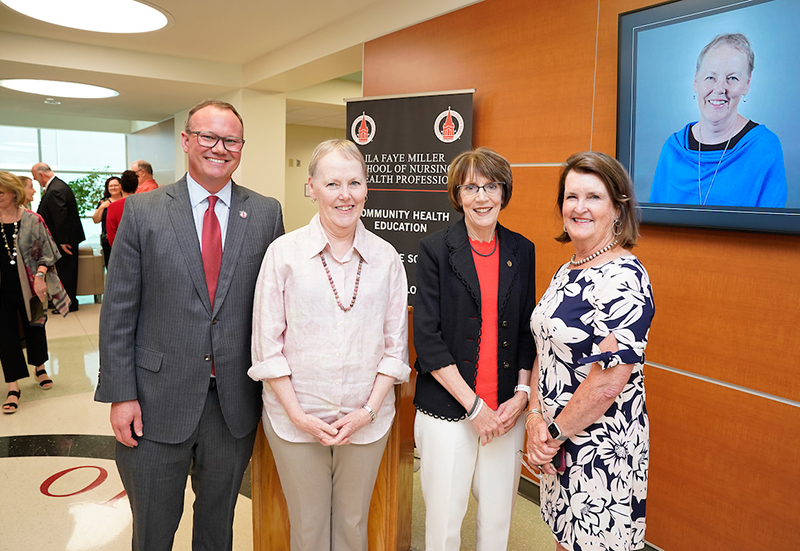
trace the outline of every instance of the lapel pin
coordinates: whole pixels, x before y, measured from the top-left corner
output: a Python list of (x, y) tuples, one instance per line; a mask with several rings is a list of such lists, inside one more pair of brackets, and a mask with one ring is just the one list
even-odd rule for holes
[(240, 217), (244, 219), (248, 216), (247, 212), (243, 211), (240, 211), (239, 213)]
[(507, 263), (508, 267), (512, 267), (512, 261), (508, 260), (510, 261), (507, 261)]

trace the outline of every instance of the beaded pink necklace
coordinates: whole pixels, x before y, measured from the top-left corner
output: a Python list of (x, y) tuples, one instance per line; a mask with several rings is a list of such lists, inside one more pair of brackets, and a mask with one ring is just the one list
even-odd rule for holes
[(329, 269), (323, 252), (320, 252), (319, 254), (337, 303), (342, 311), (347, 312), (353, 308), (357, 297), (362, 267), (364, 261), (363, 257), (360, 258), (358, 267), (353, 296), (350, 304), (348, 307), (344, 307), (341, 302), (336, 287)]

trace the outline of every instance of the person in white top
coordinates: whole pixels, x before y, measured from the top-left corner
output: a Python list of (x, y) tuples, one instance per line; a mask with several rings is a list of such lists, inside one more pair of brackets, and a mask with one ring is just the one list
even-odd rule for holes
[(309, 183), (312, 199), (318, 202), (319, 210), (309, 225), (278, 238), (267, 250), (257, 282), (253, 315), (252, 356), (254, 364), (247, 373), (255, 380), (266, 381), (263, 392), (263, 426), (276, 463), (289, 510), (292, 551), (367, 550), (368, 509), (381, 459), (395, 413), (393, 385), (408, 381), (407, 279), (400, 257), (390, 244), (365, 229), (360, 220), (367, 194), (366, 164), (354, 143), (339, 139), (319, 143), (309, 164)]

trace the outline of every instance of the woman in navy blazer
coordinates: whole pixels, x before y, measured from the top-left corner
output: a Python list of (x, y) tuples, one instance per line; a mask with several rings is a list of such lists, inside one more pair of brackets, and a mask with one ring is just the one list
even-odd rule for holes
[(524, 425), (516, 422), (529, 400), (531, 371), (536, 352), (529, 325), (534, 303), (534, 246), (528, 239), (497, 224), (498, 212), (508, 204), (512, 193), (512, 175), (509, 163), (497, 153), (484, 147), (458, 155), (448, 170), (448, 191), (452, 204), (465, 217), (453, 225), (420, 241), (414, 321), (414, 343), (418, 357), (417, 362), (415, 441), (421, 456), (421, 483), (426, 506), (426, 551), (454, 551), (460, 549), (460, 528), (467, 506), (471, 487), (478, 502), (477, 551), (506, 549), (520, 468), (515, 452), (523, 447)]

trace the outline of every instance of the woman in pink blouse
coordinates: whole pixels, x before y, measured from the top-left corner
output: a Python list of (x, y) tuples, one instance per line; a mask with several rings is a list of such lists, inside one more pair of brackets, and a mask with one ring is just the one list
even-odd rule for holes
[(365, 161), (355, 145), (347, 140), (330, 140), (317, 145), (309, 164), (309, 183), (312, 198), (320, 207), (309, 225), (281, 237), (271, 244), (263, 261), (256, 288), (253, 325), (251, 378), (268, 382), (264, 386), (263, 427), (275, 459), (289, 511), (292, 551), (368, 550), (367, 529), (369, 505), (381, 459), (395, 411), (393, 385), (408, 380), (407, 283), (400, 257), (391, 245), (365, 229), (360, 220), (367, 194)]

